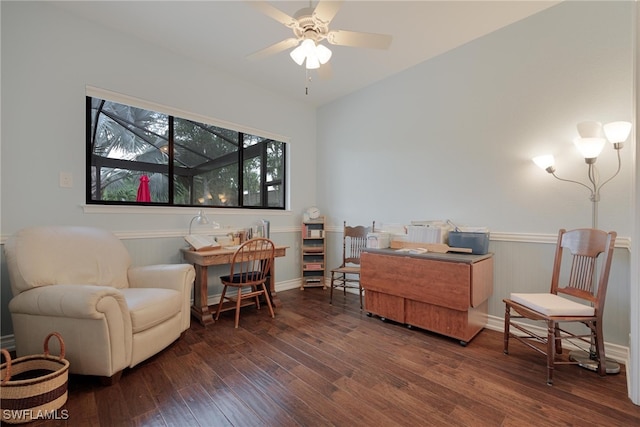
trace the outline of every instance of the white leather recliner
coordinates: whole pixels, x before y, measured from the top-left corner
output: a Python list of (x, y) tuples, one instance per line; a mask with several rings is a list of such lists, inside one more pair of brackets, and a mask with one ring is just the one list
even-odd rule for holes
[(56, 331), (62, 335), (71, 373), (105, 377), (109, 383), (119, 379), (123, 369), (134, 366), (159, 352), (177, 339), (190, 325), (190, 295), (195, 275), (193, 266), (186, 264), (171, 264), (137, 267), (132, 267), (130, 255), (121, 241), (111, 233), (97, 228), (62, 226), (46, 226), (21, 229), (5, 243), (5, 253), (13, 296), (9, 304), (13, 324), (17, 355), (42, 354), (44, 338), (51, 332)]

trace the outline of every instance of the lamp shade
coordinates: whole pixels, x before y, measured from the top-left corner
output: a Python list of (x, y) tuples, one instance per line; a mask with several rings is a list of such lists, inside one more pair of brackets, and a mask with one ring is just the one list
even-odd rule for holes
[(550, 167), (554, 167), (554, 157), (551, 155), (542, 155), (535, 157), (532, 159), (535, 164), (542, 169), (545, 170)]
[(574, 144), (579, 151), (585, 159), (593, 159), (598, 157), (602, 150), (606, 142), (604, 138), (574, 138)]
[(290, 52), (290, 56), (298, 65), (302, 65), (305, 59), (306, 55), (304, 48), (300, 45), (294, 49)]
[(320, 67), (320, 63), (318, 59), (315, 55), (308, 55), (307, 57), (306, 64), (306, 68), (309, 69), (317, 69)]
[(198, 224), (209, 224), (210, 222), (206, 215), (204, 214), (203, 210), (199, 210), (198, 214), (192, 218), (189, 227), (189, 234), (191, 234), (192, 228), (194, 221)]
[(305, 39), (301, 44), (290, 52), (291, 57), (298, 65), (302, 65), (305, 59), (307, 59), (311, 56), (315, 56), (315, 52), (316, 48), (314, 40), (309, 39)]
[(629, 136), (631, 129), (632, 125), (630, 122), (620, 121), (608, 123), (603, 126), (603, 129), (606, 137), (609, 142), (614, 143), (621, 143), (627, 140)]
[(578, 123), (577, 127), (580, 137), (585, 138), (603, 138), (602, 129), (602, 125), (600, 122), (590, 121), (586, 121), (584, 122)]
[(332, 55), (332, 51), (328, 48), (322, 44), (318, 44), (316, 47), (316, 56), (317, 56), (320, 63), (324, 65), (324, 64), (328, 62)]
[(304, 51), (307, 56), (315, 54), (316, 46), (314, 41), (310, 39), (305, 39), (301, 44), (300, 46)]

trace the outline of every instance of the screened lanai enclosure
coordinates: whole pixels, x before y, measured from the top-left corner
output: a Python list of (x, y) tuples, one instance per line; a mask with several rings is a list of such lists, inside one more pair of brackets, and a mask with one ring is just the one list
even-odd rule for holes
[[(132, 204), (182, 206), (219, 206), (255, 208), (285, 208), (285, 143), (240, 131), (93, 97), (87, 97), (87, 203), (102, 204)], [(149, 185), (150, 200), (140, 200), (139, 185)]]

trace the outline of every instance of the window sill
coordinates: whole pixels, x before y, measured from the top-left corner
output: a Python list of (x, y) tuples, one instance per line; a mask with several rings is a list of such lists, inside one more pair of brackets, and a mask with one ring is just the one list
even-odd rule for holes
[(182, 207), (160, 206), (127, 206), (86, 204), (81, 206), (85, 214), (146, 214), (189, 215), (194, 215), (198, 210), (203, 209), (207, 215), (211, 215), (254, 216), (261, 215), (278, 216), (289, 216), (293, 214), (290, 210), (272, 209), (263, 209), (219, 208), (206, 206), (200, 207)]

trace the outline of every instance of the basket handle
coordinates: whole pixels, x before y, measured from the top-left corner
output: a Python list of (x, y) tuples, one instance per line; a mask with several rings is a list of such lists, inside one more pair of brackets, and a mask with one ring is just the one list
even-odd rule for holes
[(49, 342), (50, 338), (54, 336), (58, 339), (60, 346), (60, 353), (59, 357), (60, 359), (64, 359), (65, 353), (65, 347), (63, 339), (60, 333), (56, 332), (53, 332), (48, 335), (47, 336), (44, 341), (44, 354), (45, 356), (49, 356)]
[(4, 384), (10, 380), (11, 376), (11, 357), (9, 352), (5, 349), (1, 349), (1, 354), (5, 356), (6, 362), (6, 371), (5, 376), (2, 380), (0, 384), (4, 385)]

